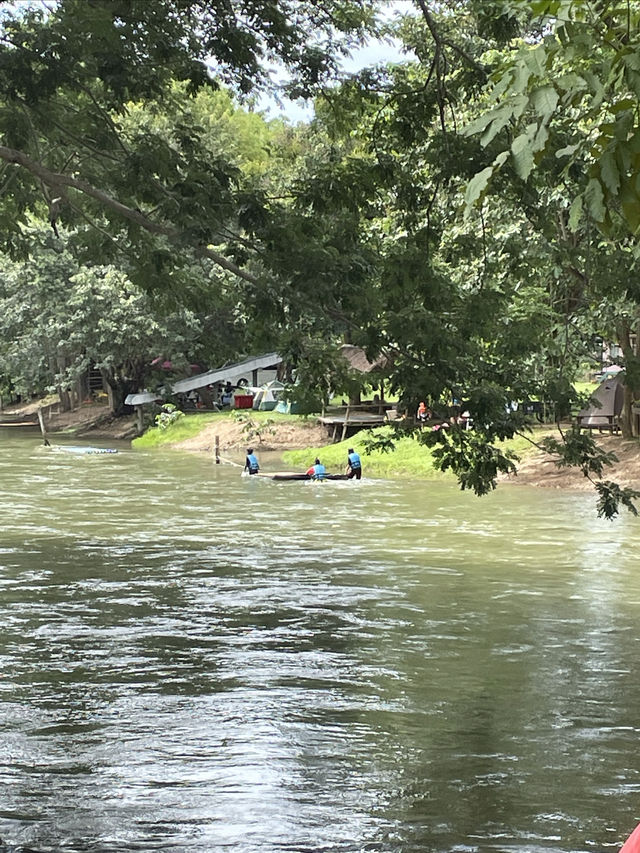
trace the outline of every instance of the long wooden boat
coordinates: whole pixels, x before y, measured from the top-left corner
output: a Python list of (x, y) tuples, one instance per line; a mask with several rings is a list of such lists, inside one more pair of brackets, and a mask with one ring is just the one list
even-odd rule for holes
[[(278, 472), (268, 473), (260, 472), (257, 474), (251, 475), (278, 481), (307, 481), (312, 479), (307, 473), (289, 472)], [(348, 474), (326, 474), (324, 479), (329, 480), (348, 480)]]

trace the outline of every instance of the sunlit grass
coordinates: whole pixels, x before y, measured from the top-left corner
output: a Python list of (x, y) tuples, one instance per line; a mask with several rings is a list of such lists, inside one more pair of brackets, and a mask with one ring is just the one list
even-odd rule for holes
[[(368, 477), (390, 478), (399, 477), (415, 479), (456, 481), (451, 472), (443, 472), (435, 467), (431, 450), (410, 436), (399, 438), (395, 443), (395, 450), (388, 452), (377, 450), (370, 453), (365, 452), (365, 440), (372, 436), (392, 437), (391, 427), (381, 427), (374, 430), (362, 430), (352, 438), (338, 443), (287, 451), (283, 453), (282, 458), (285, 464), (299, 470), (306, 470), (318, 456), (331, 474), (346, 471), (348, 450), (351, 446), (361, 455), (364, 475)], [(164, 430), (153, 428), (132, 442), (134, 447), (140, 449), (151, 449), (174, 444), (197, 436), (207, 425), (217, 422), (241, 421), (247, 418), (256, 424), (272, 421), (275, 427), (280, 423), (308, 423), (314, 420), (305, 416), (248, 410), (235, 410), (230, 412), (216, 413), (199, 413), (186, 415)], [(513, 439), (497, 444), (503, 451), (510, 450), (523, 460), (536, 449), (526, 438), (517, 436)], [(553, 427), (541, 426), (535, 428), (530, 436), (535, 440), (551, 431)]]
[(414, 438), (404, 437), (395, 442), (395, 449), (389, 453), (377, 450), (367, 454), (365, 450), (365, 438), (372, 435), (391, 436), (391, 428), (382, 427), (375, 430), (363, 430), (352, 438), (338, 443), (309, 449), (288, 451), (283, 454), (283, 461), (289, 465), (306, 469), (312, 464), (317, 456), (331, 473), (338, 473), (346, 470), (348, 449), (352, 447), (361, 456), (364, 476), (388, 478), (395, 476), (409, 476), (413, 478), (440, 479), (454, 479), (452, 475), (443, 473), (435, 468), (430, 450), (421, 445)]
[[(443, 472), (435, 467), (431, 450), (418, 442), (415, 438), (403, 437), (395, 442), (395, 450), (388, 452), (374, 451), (368, 455), (365, 451), (365, 437), (372, 435), (392, 436), (390, 427), (382, 427), (375, 430), (362, 431), (350, 439), (326, 446), (288, 451), (283, 454), (283, 460), (287, 465), (306, 470), (318, 456), (330, 473), (339, 473), (346, 469), (348, 448), (352, 448), (361, 455), (364, 476), (385, 478), (402, 477), (419, 479), (455, 481), (455, 476), (449, 472)], [(499, 449), (513, 451), (521, 460), (535, 451), (535, 446), (524, 437), (517, 436), (511, 440), (497, 443)], [(535, 428), (531, 436), (535, 440), (550, 431), (548, 427)]]

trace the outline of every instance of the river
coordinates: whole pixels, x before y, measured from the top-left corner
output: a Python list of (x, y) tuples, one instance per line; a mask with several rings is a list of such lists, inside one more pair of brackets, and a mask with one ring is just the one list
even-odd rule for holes
[(10, 851), (161, 851), (259, 853), (287, 851), (460, 851), (615, 851), (640, 817), (640, 522), (628, 515), (613, 523), (596, 519), (593, 496), (505, 486), (482, 500), (446, 484), (372, 480), (358, 482), (283, 483), (239, 477), (239, 468), (214, 465), (208, 456), (134, 452), (121, 444), (119, 454), (78, 456), (42, 447), (37, 436), (0, 429), (1, 538), (0, 543), (0, 836)]

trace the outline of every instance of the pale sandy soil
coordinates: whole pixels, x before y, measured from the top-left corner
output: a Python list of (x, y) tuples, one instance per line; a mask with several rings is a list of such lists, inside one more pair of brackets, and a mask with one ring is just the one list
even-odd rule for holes
[(280, 423), (272, 428), (274, 432), (266, 432), (260, 437), (248, 437), (242, 428), (242, 424), (230, 419), (209, 424), (199, 435), (173, 445), (177, 449), (198, 452), (202, 451), (209, 452), (214, 450), (216, 434), (219, 439), (220, 451), (242, 449), (252, 445), (257, 451), (283, 451), (292, 449), (321, 446), (329, 443), (328, 430), (317, 423), (312, 417), (308, 421)]
[[(547, 455), (539, 451), (532, 454), (518, 463), (518, 475), (505, 478), (506, 481), (517, 484), (548, 488), (575, 490), (593, 490), (593, 484), (577, 469), (558, 468)], [(602, 480), (614, 480), (621, 486), (640, 490), (640, 444), (636, 441), (627, 441), (618, 436), (603, 434), (594, 436), (599, 444), (605, 451), (614, 453), (618, 460), (613, 466), (604, 468)]]
[[(135, 416), (116, 418), (110, 415), (108, 406), (95, 403), (81, 406), (73, 411), (60, 413), (45, 407), (42, 412), (46, 432), (53, 434), (57, 432), (73, 431), (75, 435), (83, 435), (90, 434), (97, 438), (130, 439), (136, 436)], [(37, 411), (40, 405), (39, 400), (28, 404), (17, 404), (6, 407), (0, 415), (0, 422), (3, 418), (22, 417), (26, 418), (38, 424)]]

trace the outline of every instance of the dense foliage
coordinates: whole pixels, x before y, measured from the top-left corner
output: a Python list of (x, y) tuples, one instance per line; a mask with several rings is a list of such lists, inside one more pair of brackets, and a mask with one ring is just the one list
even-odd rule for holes
[[(297, 375), (299, 392), (321, 399), (332, 389), (350, 390), (354, 381), (336, 354), (340, 340), (359, 345), (383, 365), (386, 382), (410, 413), (422, 398), (445, 416), (462, 407), (473, 417), (473, 431), (453, 428), (421, 433), (443, 470), (454, 470), (463, 486), (483, 494), (515, 463), (499, 450), (499, 441), (527, 429), (524, 401), (539, 400), (550, 417), (567, 420), (581, 403), (574, 380), (596, 363), (603, 340), (621, 345), (626, 372), (625, 435), (635, 433), (631, 403), (639, 396), (637, 242), (640, 214), (639, 76), (640, 4), (554, 0), (412, 0), (410, 14), (385, 23), (375, 15), (390, 5), (379, 0), (156, 0), (61, 0), (51, 8), (26, 6), (4, 16), (0, 55), (0, 246), (15, 265), (41, 254), (43, 241), (32, 241), (34, 222), (49, 222), (50, 241), (82, 268), (72, 277), (79, 282), (108, 274), (165, 300), (165, 315), (191, 311), (197, 330), (182, 348), (186, 357), (230, 357), (269, 348), (281, 351)], [(274, 60), (287, 69), (289, 94), (315, 98), (316, 119), (295, 129), (251, 113), (255, 93), (267, 87)], [(388, 30), (407, 49), (407, 61), (341, 74), (340, 58), (350, 46)], [(607, 464), (589, 436), (569, 430), (548, 449), (596, 480)], [(43, 323), (49, 312), (64, 329), (72, 308), (43, 302), (38, 289), (13, 271), (7, 281), (22, 281), (24, 301)], [(622, 504), (633, 510), (633, 493), (599, 480), (600, 511), (611, 518)], [(3, 371), (15, 372), (18, 331), (6, 339)], [(106, 303), (79, 302), (79, 309), (98, 327)], [(28, 358), (33, 383), (41, 379), (41, 358)]]

